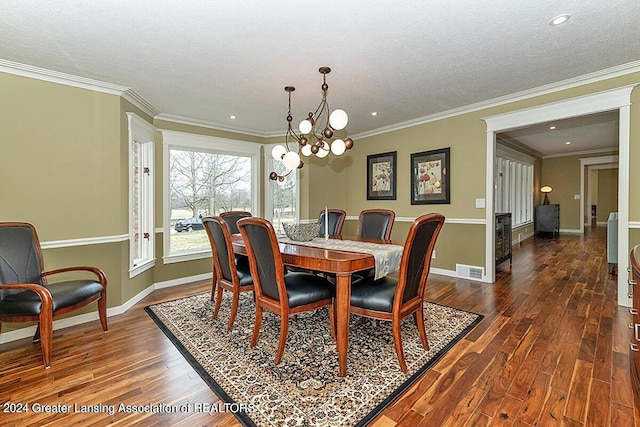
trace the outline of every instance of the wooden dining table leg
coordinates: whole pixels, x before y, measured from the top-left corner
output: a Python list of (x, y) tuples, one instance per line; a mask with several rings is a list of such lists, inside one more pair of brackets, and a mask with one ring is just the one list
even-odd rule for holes
[(337, 274), (336, 287), (336, 298), (335, 302), (336, 306), (337, 339), (336, 341), (339, 360), (339, 376), (344, 377), (346, 372), (348, 345), (350, 309), (350, 300), (351, 274)]

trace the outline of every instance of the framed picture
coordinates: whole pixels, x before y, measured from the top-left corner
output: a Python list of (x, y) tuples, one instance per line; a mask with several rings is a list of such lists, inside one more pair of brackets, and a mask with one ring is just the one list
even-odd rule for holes
[(367, 156), (367, 200), (396, 200), (396, 162), (397, 152), (392, 152), (370, 155)]
[(450, 147), (441, 149), (411, 154), (411, 168), (412, 172), (411, 185), (411, 204), (450, 204)]

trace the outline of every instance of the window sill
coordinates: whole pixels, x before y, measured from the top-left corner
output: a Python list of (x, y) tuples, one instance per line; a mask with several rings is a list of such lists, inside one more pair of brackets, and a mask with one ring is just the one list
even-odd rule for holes
[(140, 262), (133, 267), (129, 269), (129, 278), (132, 278), (154, 267), (155, 265), (155, 259), (151, 259)]
[(169, 264), (181, 262), (190, 261), (209, 258), (212, 256), (211, 251), (200, 251), (198, 252), (193, 252), (177, 254), (171, 254), (163, 257), (163, 264)]

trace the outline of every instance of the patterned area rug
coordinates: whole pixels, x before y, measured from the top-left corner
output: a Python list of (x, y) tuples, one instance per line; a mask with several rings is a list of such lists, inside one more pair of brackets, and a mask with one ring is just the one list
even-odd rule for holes
[(425, 323), (431, 350), (424, 352), (412, 315), (403, 320), (402, 334), (408, 373), (403, 374), (397, 361), (389, 322), (379, 322), (351, 315), (347, 377), (339, 378), (337, 352), (330, 330), (327, 308), (299, 315), (296, 321), (291, 317), (287, 342), (281, 363), (277, 367), (274, 363), (279, 333), (279, 317), (265, 310), (258, 344), (253, 349), (249, 347), (255, 312), (251, 293), (242, 293), (238, 313), (232, 331), (226, 331), (231, 304), (231, 294), (225, 291), (218, 319), (212, 320), (213, 305), (207, 293), (145, 307), (148, 313), (204, 380), (224, 402), (246, 410), (235, 414), (241, 424), (250, 426), (365, 426), (472, 329), (482, 319), (481, 315), (431, 303), (425, 303)]

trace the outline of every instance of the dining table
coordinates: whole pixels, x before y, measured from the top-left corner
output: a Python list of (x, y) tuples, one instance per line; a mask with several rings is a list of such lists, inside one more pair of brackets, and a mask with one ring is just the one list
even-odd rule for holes
[[(307, 242), (296, 243), (283, 238), (284, 242), (279, 240), (279, 246), (283, 262), (287, 266), (315, 272), (327, 273), (336, 277), (336, 294), (335, 299), (336, 321), (336, 345), (339, 363), (339, 376), (344, 377), (347, 372), (347, 362), (350, 308), (351, 280), (354, 273), (376, 268), (375, 256), (370, 253), (358, 252), (351, 250), (344, 250), (316, 247)], [(237, 234), (232, 236), (232, 245), (235, 254), (248, 255), (245, 243), (241, 235)], [(358, 241), (397, 246), (392, 242), (387, 240), (332, 237), (344, 241)]]

